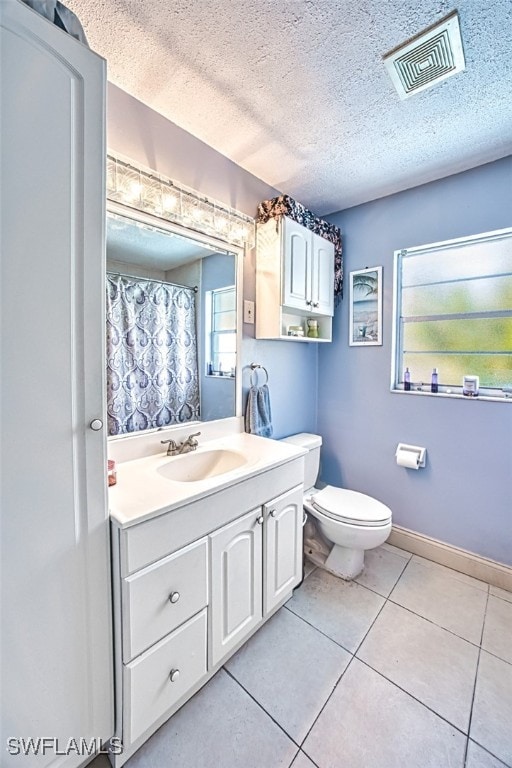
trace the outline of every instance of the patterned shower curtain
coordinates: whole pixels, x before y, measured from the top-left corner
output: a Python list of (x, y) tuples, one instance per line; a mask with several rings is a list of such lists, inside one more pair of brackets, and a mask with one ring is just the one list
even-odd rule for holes
[(144, 279), (107, 274), (107, 398), (108, 432), (112, 436), (196, 420), (200, 417), (196, 327), (195, 297), (194, 290)]

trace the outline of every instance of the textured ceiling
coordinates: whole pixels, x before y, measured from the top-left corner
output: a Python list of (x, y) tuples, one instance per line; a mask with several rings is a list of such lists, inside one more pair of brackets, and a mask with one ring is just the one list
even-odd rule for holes
[(260, 178), (305, 204), (319, 214), (336, 211), (512, 154), (512, 0), (459, 0), (458, 5), (467, 70), (403, 102), (398, 98), (383, 64), (382, 56), (454, 10), (452, 3), (444, 0), (380, 0), (232, 0), (227, 2), (200, 0), (66, 0), (81, 20), (92, 48), (108, 59), (108, 79)]

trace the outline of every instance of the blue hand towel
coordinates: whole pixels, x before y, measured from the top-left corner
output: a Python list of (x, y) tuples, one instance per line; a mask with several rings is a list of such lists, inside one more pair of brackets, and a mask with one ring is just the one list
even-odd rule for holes
[(264, 437), (271, 437), (273, 432), (271, 417), (271, 412), (269, 391), (268, 384), (260, 386), (251, 386), (248, 395), (245, 417), (245, 432)]

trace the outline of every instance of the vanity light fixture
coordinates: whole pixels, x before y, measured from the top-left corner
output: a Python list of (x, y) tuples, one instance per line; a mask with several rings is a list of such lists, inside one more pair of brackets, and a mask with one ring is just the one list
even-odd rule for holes
[(255, 240), (255, 222), (253, 218), (218, 201), (201, 196), (198, 192), (149, 169), (137, 165), (133, 162), (122, 159), (109, 152), (107, 156), (107, 199), (146, 212), (162, 219), (181, 224), (197, 232), (216, 237), (229, 243), (253, 248)]

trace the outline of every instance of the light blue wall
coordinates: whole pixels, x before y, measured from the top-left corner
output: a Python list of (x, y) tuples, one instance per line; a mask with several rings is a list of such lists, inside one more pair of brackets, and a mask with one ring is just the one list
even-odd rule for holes
[[(402, 395), (390, 393), (393, 265), (393, 250), (512, 226), (512, 157), (326, 217), (342, 228), (346, 271), (383, 264), (384, 293), (383, 310), (383, 346), (365, 348), (348, 346), (348, 301), (345, 297), (335, 317), (333, 343), (319, 348), (318, 428), (324, 439), (322, 480), (373, 495), (391, 507), (396, 524), (508, 564), (512, 564), (512, 404)], [(427, 468), (417, 471), (396, 467), (394, 454), (398, 441), (427, 446)]]
[[(384, 346), (369, 348), (348, 348), (348, 303), (345, 299), (335, 316), (333, 345), (254, 340), (254, 325), (244, 325), (242, 357), (244, 395), (249, 387), (250, 362), (265, 364), (269, 372), (275, 438), (299, 431), (318, 431), (324, 436), (323, 480), (367, 492), (392, 506), (395, 523), (503, 562), (512, 563), (512, 405), (403, 396), (389, 393), (391, 354), (392, 260), (395, 249), (512, 226), (512, 158), (507, 159), (327, 217), (343, 229), (347, 271), (375, 265), (384, 265)], [(112, 85), (108, 90), (108, 147), (255, 216), (257, 202), (277, 192), (203, 143)], [(398, 441), (427, 445), (428, 463), (427, 469), (415, 472), (396, 467), (394, 453)], [(244, 259), (244, 298), (255, 300), (255, 259), (252, 251)]]
[[(240, 167), (201, 141), (109, 82), (107, 98), (107, 142), (110, 149), (182, 183), (198, 190), (208, 197), (215, 198), (252, 216), (256, 216), (258, 202), (280, 193)], [(242, 350), (244, 405), (250, 381), (250, 362), (262, 363), (268, 370), (275, 437), (281, 437), (295, 432), (316, 430), (317, 344), (254, 340), (254, 325), (244, 325)], [(244, 258), (244, 298), (255, 301), (255, 254), (251, 251)], [(256, 307), (256, 312), (265, 311), (265, 307)]]

